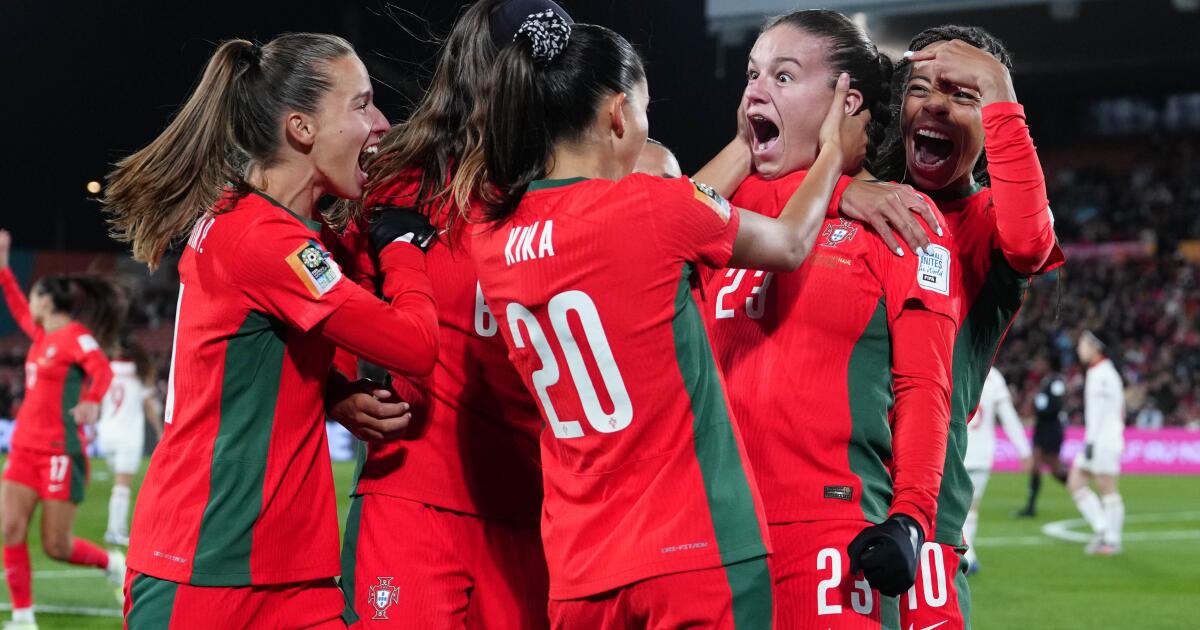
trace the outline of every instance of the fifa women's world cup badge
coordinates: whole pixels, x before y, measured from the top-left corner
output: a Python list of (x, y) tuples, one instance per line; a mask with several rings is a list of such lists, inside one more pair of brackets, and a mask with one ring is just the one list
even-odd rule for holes
[(379, 583), (371, 586), (368, 593), (370, 604), (375, 610), (375, 614), (371, 620), (388, 620), (387, 611), (391, 606), (395, 604), (398, 597), (399, 587), (391, 584), (392, 577), (378, 577)]

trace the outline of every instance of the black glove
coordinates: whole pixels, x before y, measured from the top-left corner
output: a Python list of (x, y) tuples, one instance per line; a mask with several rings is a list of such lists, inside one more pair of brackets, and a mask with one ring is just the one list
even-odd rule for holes
[(380, 206), (373, 208), (369, 224), (369, 237), (373, 253), (377, 256), (385, 247), (398, 240), (409, 243), (426, 252), (436, 237), (436, 230), (424, 214), (411, 207)]
[(1093, 457), (1094, 445), (1090, 443), (1085, 444), (1084, 460), (1091, 461)]
[(905, 514), (895, 514), (881, 524), (868, 527), (858, 534), (850, 543), (847, 550), (850, 561), (849, 571), (852, 576), (858, 573), (860, 569), (872, 588), (876, 589), (884, 596), (900, 596), (914, 585), (917, 567), (918, 553), (924, 542), (924, 536), (920, 527), (915, 520)]

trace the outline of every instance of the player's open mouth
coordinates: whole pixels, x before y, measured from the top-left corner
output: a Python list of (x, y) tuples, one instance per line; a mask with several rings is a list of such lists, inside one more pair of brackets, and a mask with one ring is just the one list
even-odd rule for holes
[(752, 153), (756, 155), (761, 155), (767, 152), (776, 145), (779, 139), (780, 135), (779, 127), (774, 122), (759, 114), (748, 115), (748, 121), (753, 135), (752, 144)]
[(366, 172), (370, 162), (378, 153), (378, 144), (374, 144), (363, 148), (359, 155), (358, 164), (361, 171)]
[(919, 128), (914, 131), (912, 138), (913, 159), (916, 165), (929, 169), (933, 169), (943, 166), (954, 154), (955, 144), (949, 135), (940, 131), (929, 128)]

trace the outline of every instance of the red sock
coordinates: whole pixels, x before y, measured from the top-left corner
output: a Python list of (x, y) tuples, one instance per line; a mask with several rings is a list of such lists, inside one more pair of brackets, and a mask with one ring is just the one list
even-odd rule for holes
[(3, 555), (6, 579), (10, 592), (13, 609), (19, 609), (32, 607), (31, 567), (28, 549), (25, 543), (4, 546)]
[(76, 538), (73, 541), (71, 555), (68, 561), (72, 564), (92, 566), (103, 569), (108, 568), (108, 555), (106, 551), (94, 544), (84, 539)]

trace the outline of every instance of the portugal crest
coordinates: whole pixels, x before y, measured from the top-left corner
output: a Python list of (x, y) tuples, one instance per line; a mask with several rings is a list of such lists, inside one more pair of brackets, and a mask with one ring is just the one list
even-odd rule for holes
[(377, 577), (379, 583), (371, 586), (368, 593), (369, 601), (376, 613), (371, 620), (388, 620), (387, 611), (396, 601), (398, 597), (399, 587), (391, 584), (392, 577)]
[(820, 244), (827, 247), (836, 247), (842, 243), (847, 242), (853, 239), (859, 230), (858, 226), (844, 219), (840, 219), (837, 223), (830, 224), (825, 227), (821, 235), (824, 240)]

